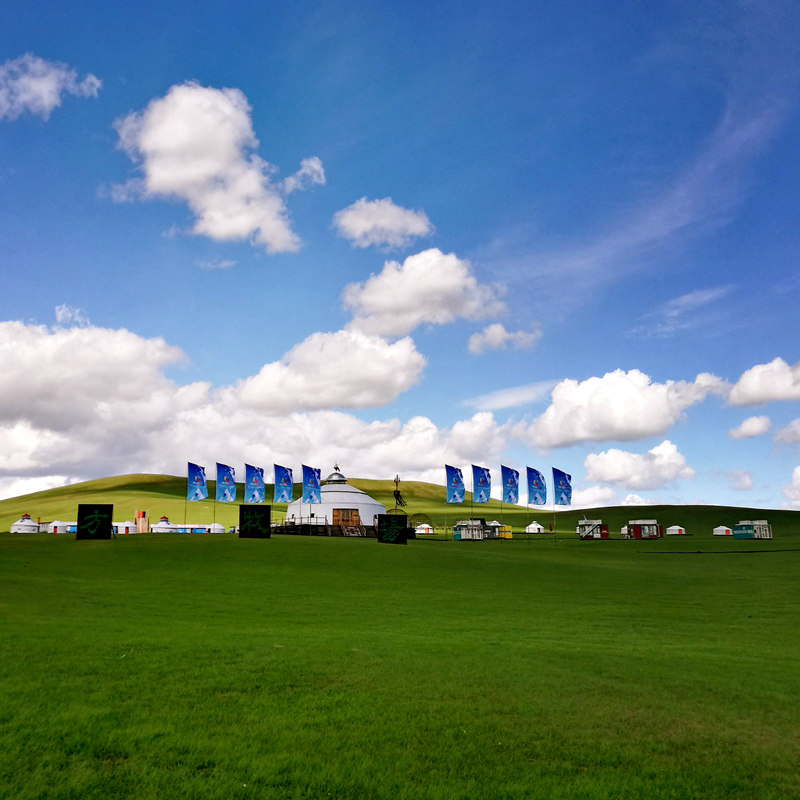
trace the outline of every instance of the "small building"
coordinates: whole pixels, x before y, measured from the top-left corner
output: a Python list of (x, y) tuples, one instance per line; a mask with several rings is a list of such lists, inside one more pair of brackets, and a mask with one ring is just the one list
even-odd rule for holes
[(453, 541), (478, 540), (483, 540), (486, 536), (486, 523), (484, 518), (472, 518), (467, 520), (461, 520), (456, 523), (453, 528)]
[(625, 538), (642, 539), (653, 539), (663, 537), (664, 533), (663, 526), (659, 525), (656, 519), (641, 519), (639, 520), (630, 520), (627, 525), (622, 528), (622, 535)]
[(169, 533), (177, 531), (178, 526), (169, 522), (168, 517), (165, 515), (160, 518), (159, 522), (150, 526), (150, 533)]
[(495, 520), (486, 524), (487, 533), (485, 538), (502, 539), (508, 539), (512, 538), (512, 530), (510, 525)]
[(433, 526), (428, 523), (422, 523), (416, 526), (415, 531), (417, 535), (434, 535), (434, 530)]
[(681, 526), (675, 525), (669, 526), (666, 530), (666, 535), (670, 536), (673, 535), (686, 535), (686, 529)]
[(532, 521), (525, 529), (525, 533), (534, 534), (541, 534), (545, 532), (544, 526), (536, 521)]
[(47, 523), (45, 527), (46, 532), (52, 534), (67, 534), (69, 525), (77, 523), (70, 523), (58, 520), (54, 520), (54, 521)]
[(733, 536), (733, 530), (729, 527), (722, 525), (713, 528), (713, 536)]
[(19, 519), (10, 526), (10, 533), (40, 533), (40, 525), (31, 518), (29, 514), (24, 513)]
[(363, 491), (348, 484), (346, 478), (335, 465), (334, 472), (329, 475), (320, 488), (320, 503), (311, 504), (302, 502), (302, 498), (288, 504), (284, 524), (327, 525), (348, 527), (377, 525), (377, 515), (386, 513), (386, 507), (376, 501)]
[(137, 533), (137, 529), (135, 523), (130, 521), (123, 522), (116, 522), (112, 523), (112, 529), (115, 534), (133, 534)]
[(590, 520), (588, 519), (578, 520), (576, 531), (580, 539), (588, 540), (589, 539), (610, 539), (608, 525), (604, 525), (600, 519)]
[(733, 527), (733, 537), (737, 539), (773, 539), (771, 525), (765, 520), (743, 520)]

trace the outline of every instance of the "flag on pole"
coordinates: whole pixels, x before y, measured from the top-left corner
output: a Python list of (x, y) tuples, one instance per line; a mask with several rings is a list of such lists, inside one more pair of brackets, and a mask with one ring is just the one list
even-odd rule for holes
[(208, 495), (208, 491), (204, 467), (198, 465), (188, 461), (187, 496), (187, 501), (201, 501), (207, 499)]
[(447, 488), (446, 503), (464, 503), (465, 490), (462, 472), (460, 468), (445, 465), (447, 481)]
[(476, 503), (486, 503), (489, 501), (491, 488), (491, 479), (490, 472), (488, 468), (472, 465), (473, 479), (473, 501)]
[(236, 501), (236, 495), (235, 472), (233, 468), (227, 465), (217, 463), (216, 498), (216, 502), (226, 502), (231, 503)]
[(546, 500), (547, 492), (545, 480), (543, 474), (539, 471), (533, 468), (527, 467), (528, 501), (528, 505), (546, 505)]
[(265, 500), (265, 487), (263, 477), (263, 468), (245, 464), (245, 471), (246, 475), (245, 482), (245, 503), (263, 503)]
[(556, 468), (553, 468), (554, 494), (554, 501), (556, 505), (570, 505), (572, 493), (571, 480), (572, 476)]
[(502, 489), (502, 495), (503, 503), (514, 504), (518, 504), (519, 488), (519, 472), (511, 468), (501, 465)]
[(302, 464), (303, 476), (303, 490), (302, 503), (319, 504), (321, 500), (320, 469), (312, 468)]
[(288, 503), (292, 501), (293, 497), (293, 475), (291, 469), (275, 464), (274, 469), (275, 474), (274, 481), (274, 503)]

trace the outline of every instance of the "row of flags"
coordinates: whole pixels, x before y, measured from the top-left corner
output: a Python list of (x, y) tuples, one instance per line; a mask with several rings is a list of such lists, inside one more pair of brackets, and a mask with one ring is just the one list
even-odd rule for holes
[[(547, 488), (544, 476), (539, 470), (527, 466), (528, 505), (545, 505), (547, 500)], [(473, 503), (485, 503), (489, 501), (492, 482), (489, 468), (472, 465), (473, 487)], [(465, 490), (462, 469), (445, 464), (447, 492), (446, 501), (450, 503), (464, 503)], [(571, 475), (555, 467), (552, 468), (554, 501), (555, 505), (570, 505), (572, 496)], [(501, 465), (502, 493), (502, 503), (517, 504), (519, 499), (519, 471)]]
[[(266, 491), (263, 468), (245, 464), (244, 503), (264, 503)], [(216, 502), (236, 502), (237, 490), (234, 468), (228, 465), (216, 463)], [(293, 473), (291, 468), (274, 464), (274, 486), (273, 503), (290, 503), (293, 498)], [(208, 498), (208, 491), (205, 468), (188, 461), (187, 501), (201, 501)], [(321, 502), (321, 488), (320, 469), (302, 465), (303, 487), (302, 502), (317, 504)]]

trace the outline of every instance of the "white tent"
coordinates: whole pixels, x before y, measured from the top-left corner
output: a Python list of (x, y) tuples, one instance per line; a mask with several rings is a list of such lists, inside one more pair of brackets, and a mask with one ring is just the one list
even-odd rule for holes
[(363, 525), (377, 525), (377, 514), (386, 514), (386, 507), (376, 501), (364, 492), (348, 484), (344, 475), (335, 466), (335, 471), (329, 475), (321, 487), (319, 504), (303, 503), (301, 498), (288, 504), (285, 519), (286, 523), (352, 526)]
[(67, 533), (67, 528), (69, 523), (59, 520), (55, 520), (47, 524), (46, 529), (48, 533), (55, 534), (63, 534)]
[(134, 522), (130, 521), (125, 521), (123, 522), (117, 522), (113, 523), (113, 528), (115, 533), (120, 534), (133, 534), (137, 532), (136, 526)]
[(15, 522), (10, 527), (10, 533), (38, 533), (40, 530), (39, 524), (33, 520), (28, 514), (23, 514), (22, 517)]
[(538, 534), (544, 532), (544, 528), (541, 524), (536, 521), (532, 521), (527, 527), (526, 525), (525, 532), (528, 533)]
[(733, 533), (731, 528), (723, 525), (719, 525), (713, 529), (713, 535), (718, 536), (732, 536)]
[(673, 525), (666, 529), (666, 535), (686, 535), (686, 530), (682, 527), (677, 525)]
[(430, 535), (434, 534), (434, 530), (433, 526), (427, 523), (420, 523), (415, 529), (415, 533), (418, 535)]
[(170, 523), (167, 517), (163, 516), (158, 523), (151, 525), (150, 530), (151, 533), (168, 533), (172, 532), (178, 528), (178, 526)]

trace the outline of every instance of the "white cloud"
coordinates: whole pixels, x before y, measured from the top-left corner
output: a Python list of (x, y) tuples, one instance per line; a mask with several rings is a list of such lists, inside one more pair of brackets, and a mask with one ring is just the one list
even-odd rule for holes
[(776, 443), (791, 444), (800, 442), (800, 419), (795, 419), (786, 426), (775, 432), (774, 440)]
[(276, 170), (254, 152), (258, 145), (251, 123), (249, 103), (240, 89), (218, 89), (187, 83), (171, 87), (164, 97), (153, 99), (143, 111), (133, 113), (115, 122), (120, 147), (140, 166), (144, 177), (112, 188), (112, 197), (121, 201), (137, 194), (145, 198), (176, 198), (186, 202), (195, 216), (193, 232), (219, 241), (248, 240), (270, 252), (296, 251), (301, 243), (291, 229), (283, 194), (308, 184), (325, 182), (321, 162), (315, 157), (304, 159), (299, 172), (287, 179), (283, 186), (274, 186), (269, 177)]
[(793, 470), (791, 484), (782, 486), (782, 493), (788, 502), (784, 504), (787, 508), (796, 509), (800, 509), (800, 465)]
[(407, 209), (394, 204), (391, 197), (370, 201), (364, 197), (337, 213), (333, 216), (333, 224), (339, 236), (350, 240), (354, 247), (364, 248), (370, 246), (406, 247), (416, 238), (428, 236), (433, 232), (433, 227), (424, 212)]
[(731, 471), (726, 477), (727, 480), (732, 489), (736, 491), (748, 491), (753, 487), (752, 474), (748, 471)]
[(744, 372), (730, 392), (729, 401), (732, 405), (742, 405), (757, 404), (775, 401), (793, 401), (800, 400), (800, 362), (790, 367), (782, 358), (776, 358), (769, 363), (757, 365)]
[[(329, 470), (337, 460), (350, 476), (388, 478), (399, 472), (404, 480), (444, 481), (444, 463), (497, 462), (506, 443), (505, 429), (489, 413), (480, 413), (442, 429), (421, 415), (407, 420), (365, 421), (346, 413), (323, 408), (308, 411), (288, 410), (259, 393), (270, 391), (253, 380), (212, 392), (206, 383), (180, 385), (164, 377), (163, 370), (182, 358), (182, 352), (158, 339), (144, 339), (126, 331), (95, 328), (52, 329), (15, 322), (0, 323), (0, 491), (34, 491), (55, 480), (61, 483), (105, 475), (138, 472), (184, 473), (187, 460), (211, 466), (216, 459), (231, 464), (275, 462), (298, 465), (302, 460)], [(369, 350), (374, 345), (376, 360), (388, 359), (386, 370), (401, 369), (406, 357), (412, 364), (421, 358), (405, 340), (391, 345), (359, 334), (310, 337), (284, 358), (276, 374), (280, 389), (307, 406), (313, 373), (305, 384), (293, 369), (318, 368), (327, 355), (348, 369), (343, 354), (355, 352), (356, 371), (349, 388), (365, 402), (379, 401), (380, 384), (388, 378), (380, 370), (370, 373)], [(333, 369), (316, 385), (320, 396), (344, 398), (347, 378)]]
[(754, 437), (766, 433), (772, 424), (767, 416), (754, 416), (746, 419), (736, 428), (729, 431), (727, 436), (731, 439), (735, 440)]
[(204, 260), (195, 262), (197, 266), (201, 269), (209, 271), (218, 270), (225, 270), (230, 269), (238, 263), (234, 260), (228, 259), (220, 259), (216, 260)]
[(581, 382), (570, 379), (561, 381), (553, 390), (550, 407), (529, 425), (519, 424), (515, 430), (516, 435), (536, 448), (559, 447), (587, 441), (630, 441), (661, 434), (682, 417), (687, 408), (702, 401), (710, 393), (723, 393), (725, 385), (719, 378), (708, 374), (699, 374), (694, 382), (668, 381), (662, 384), (651, 382), (650, 378), (638, 370), (625, 371), (617, 370), (600, 377), (593, 377)]
[(487, 350), (505, 349), (510, 345), (516, 349), (526, 349), (534, 346), (542, 336), (542, 332), (538, 329), (528, 332), (524, 331), (508, 332), (501, 323), (493, 323), (481, 331), (470, 336), (468, 343), (468, 349), (470, 353), (479, 354)]
[(80, 327), (87, 327), (90, 323), (88, 318), (81, 309), (69, 306), (64, 304), (55, 307), (55, 317), (59, 325), (72, 325)]
[(497, 390), (464, 402), (464, 405), (470, 406), (480, 410), (497, 410), (525, 405), (541, 401), (549, 395), (558, 382), (554, 381), (543, 381), (529, 384)]
[(626, 495), (627, 496), (621, 501), (621, 505), (626, 506), (633, 506), (646, 505), (651, 504), (651, 501), (634, 493)]
[(265, 365), (258, 374), (243, 381), (235, 390), (239, 400), (247, 406), (275, 413), (287, 413), (293, 410), (333, 408), (356, 408), (385, 405), (418, 381), (426, 362), (409, 337), (391, 343), (382, 338), (351, 330), (345, 330), (332, 333), (315, 333), (289, 351), (281, 360)]
[(91, 74), (79, 81), (77, 72), (66, 64), (46, 61), (30, 53), (19, 58), (5, 62), (0, 67), (0, 119), (14, 120), (26, 112), (36, 115), (46, 120), (53, 109), (60, 106), (63, 93), (81, 97), (96, 97), (102, 84), (100, 80)]
[(0, 479), (0, 500), (43, 491), (67, 485), (74, 482), (64, 475), (44, 475), (40, 477)]
[(611, 487), (591, 486), (584, 489), (574, 489), (572, 497), (572, 507), (577, 508), (593, 508), (598, 507), (613, 506), (618, 504), (617, 492)]
[(644, 322), (632, 332), (649, 336), (670, 336), (688, 330), (696, 328), (708, 322), (709, 318), (708, 312), (700, 313), (705, 309), (726, 296), (732, 290), (730, 286), (695, 290), (665, 303), (655, 311), (644, 316)]
[(369, 333), (387, 336), (403, 336), (421, 324), (440, 325), (451, 323), (459, 318), (478, 319), (495, 316), (505, 309), (499, 298), (502, 287), (479, 284), (472, 273), (470, 263), (451, 254), (446, 255), (434, 248), (409, 256), (403, 263), (387, 261), (381, 273), (371, 275), (366, 282), (346, 285), (343, 294), (344, 306), (354, 313), (354, 318), (348, 327)]
[(694, 471), (686, 465), (685, 459), (670, 440), (666, 440), (642, 455), (613, 449), (597, 454), (590, 454), (585, 458), (586, 480), (615, 484), (631, 490), (650, 490), (660, 488), (679, 479), (686, 479), (694, 477)]

